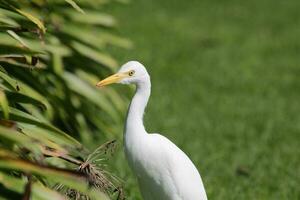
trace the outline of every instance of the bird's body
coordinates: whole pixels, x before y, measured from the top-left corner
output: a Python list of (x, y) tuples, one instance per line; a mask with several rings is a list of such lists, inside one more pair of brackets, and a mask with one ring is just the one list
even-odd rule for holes
[(153, 200), (157, 199), (168, 200), (206, 200), (206, 196), (200, 175), (195, 167), (188, 157), (175, 145), (166, 138), (158, 134), (149, 134), (137, 143), (141, 143), (132, 148), (130, 146), (136, 142), (126, 142), (125, 150), (127, 158), (132, 169), (136, 174), (138, 181), (144, 200)]
[[(138, 62), (132, 61), (122, 66), (118, 73), (100, 82), (99, 86), (109, 84), (113, 82), (127, 83), (135, 83), (137, 88), (134, 96), (129, 107), (124, 134), (124, 140), (125, 152), (129, 165), (137, 177), (140, 189), (144, 200), (207, 200), (205, 190), (200, 175), (192, 162), (185, 153), (169, 140), (165, 137), (159, 134), (148, 134), (145, 129), (143, 123), (143, 116), (150, 94), (151, 87), (150, 78), (145, 68)], [(127, 72), (130, 78), (122, 78)]]

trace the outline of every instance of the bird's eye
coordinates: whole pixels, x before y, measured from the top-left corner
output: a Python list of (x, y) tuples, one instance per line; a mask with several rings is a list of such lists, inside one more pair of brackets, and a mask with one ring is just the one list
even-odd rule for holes
[(128, 73), (130, 75), (128, 76), (133, 76), (135, 72), (136, 71), (132, 70)]

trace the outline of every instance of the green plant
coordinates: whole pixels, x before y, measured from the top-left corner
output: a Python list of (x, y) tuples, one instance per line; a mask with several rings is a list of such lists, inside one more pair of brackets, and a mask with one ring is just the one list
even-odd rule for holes
[[(30, 1), (0, 0), (0, 115), (0, 196), (7, 199), (21, 196), (27, 200), (31, 196), (35, 199), (65, 199), (61, 194), (52, 189), (58, 183), (73, 189), (64, 189), (73, 199), (88, 198), (73, 192), (78, 191), (94, 199), (108, 198), (102, 191), (110, 193), (118, 188), (105, 178), (104, 172), (98, 165), (98, 159), (89, 160), (90, 149), (85, 148), (83, 144), (94, 144), (92, 141), (102, 136), (102, 140), (109, 138), (120, 129), (120, 120), (123, 113), (123, 98), (111, 89), (97, 91), (94, 86), (100, 77), (114, 70), (118, 63), (107, 52), (108, 45), (130, 48), (131, 44), (128, 40), (118, 37), (112, 33), (117, 22), (112, 16), (101, 12), (103, 5), (107, 1), (82, 0), (79, 5), (72, 0), (34, 0)], [(107, 143), (99, 149), (105, 151), (113, 143)], [(102, 192), (97, 191), (96, 186), (101, 188)], [(89, 175), (94, 173), (97, 178)], [(91, 184), (95, 187), (87, 187)]]

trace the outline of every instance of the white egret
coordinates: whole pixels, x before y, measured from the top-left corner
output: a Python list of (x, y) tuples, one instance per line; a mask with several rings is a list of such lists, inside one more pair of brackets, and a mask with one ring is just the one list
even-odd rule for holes
[(114, 83), (129, 84), (136, 84), (136, 92), (132, 100), (127, 114), (127, 118), (124, 133), (124, 140), (125, 152), (129, 165), (135, 174), (144, 200), (207, 200), (206, 194), (199, 172), (187, 155), (168, 139), (160, 134), (154, 133), (148, 134), (145, 129), (143, 123), (143, 116), (150, 94), (151, 86), (150, 77), (144, 66), (140, 63), (136, 61), (130, 61), (122, 66), (120, 70), (115, 74), (97, 83), (99, 87)]

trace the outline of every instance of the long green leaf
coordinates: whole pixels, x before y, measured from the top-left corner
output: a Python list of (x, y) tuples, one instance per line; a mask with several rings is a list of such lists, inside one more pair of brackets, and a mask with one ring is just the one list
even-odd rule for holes
[(28, 48), (28, 46), (22, 39), (22, 38), (13, 31), (12, 30), (8, 30), (7, 32), (11, 37), (17, 41), (23, 46), (27, 48)]
[(91, 48), (81, 43), (76, 42), (72, 42), (72, 47), (81, 54), (93, 60), (98, 63), (108, 67), (112, 69), (115, 69), (118, 65), (116, 61), (110, 56), (104, 53), (102, 53)]
[(114, 120), (118, 122), (120, 119), (118, 112), (115, 109), (111, 104), (106, 97), (93, 88), (87, 83), (70, 73), (64, 73), (64, 78), (67, 82), (67, 83), (72, 90), (77, 93), (88, 99), (88, 100), (96, 105), (101, 109), (108, 113)]
[(32, 55), (36, 55), (40, 53), (40, 52), (35, 51), (22, 47), (10, 45), (0, 44), (0, 55), (10, 55), (21, 54)]
[(71, 0), (64, 0), (71, 5), (74, 9), (81, 13), (84, 13), (84, 11), (77, 5), (75, 1)]
[(35, 105), (45, 110), (47, 109), (47, 105), (43, 103), (43, 102), (26, 95), (25, 95), (21, 93), (16, 92), (12, 92), (6, 91), (6, 95), (10, 102), (13, 103), (22, 103)]
[(0, 12), (0, 22), (7, 25), (11, 28), (19, 26), (19, 24), (14, 20), (13, 19), (1, 14)]
[(73, 20), (80, 23), (87, 24), (100, 25), (108, 27), (113, 27), (116, 25), (116, 21), (114, 17), (110, 15), (102, 13), (96, 12), (91, 11), (91, 10), (85, 12), (87, 13), (83, 14), (77, 14), (79, 13), (72, 10), (66, 10), (65, 13)]
[(20, 14), (27, 18), (31, 21), (38, 26), (38, 27), (42, 32), (43, 33), (47, 32), (46, 31), (46, 27), (45, 29), (44, 25), (38, 18), (27, 12), (17, 8), (15, 8), (15, 12), (16, 11)]
[(28, 149), (29, 149), (33, 152), (39, 154), (41, 154), (41, 150), (39, 145), (32, 139), (21, 133), (12, 129), (9, 129), (2, 126), (0, 126), (0, 137), (13, 142), (21, 145), (24, 146)]
[[(46, 122), (40, 120), (36, 118), (29, 114), (23, 112), (14, 108), (10, 107), (10, 119), (16, 121), (32, 124), (40, 127), (47, 130), (52, 131), (61, 136), (64, 140), (66, 142), (77, 146), (77, 148), (82, 148), (82, 145), (75, 139), (69, 135), (60, 130), (52, 125)], [(0, 113), (3, 113), (2, 109), (1, 108)]]
[(0, 71), (0, 78), (9, 84), (13, 92), (8, 95), (12, 95), (14, 98), (13, 102), (14, 101), (17, 101), (24, 102), (42, 105), (44, 109), (49, 109), (50, 112), (52, 112), (52, 109), (49, 102), (40, 94), (27, 85), (10, 77), (9, 75), (5, 73)]
[(5, 94), (3, 90), (1, 88), (0, 90), (0, 105), (3, 111), (3, 115), (5, 119), (8, 119), (9, 117), (9, 107), (7, 99)]
[(0, 155), (0, 168), (4, 169), (15, 170), (36, 174), (47, 178), (52, 181), (57, 183), (61, 183), (69, 187), (77, 190), (89, 196), (93, 199), (98, 200), (108, 200), (107, 196), (101, 192), (91, 188), (88, 186), (87, 181), (83, 175), (74, 171), (67, 170), (53, 167), (49, 167), (41, 165), (31, 162), (6, 156)]

